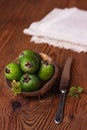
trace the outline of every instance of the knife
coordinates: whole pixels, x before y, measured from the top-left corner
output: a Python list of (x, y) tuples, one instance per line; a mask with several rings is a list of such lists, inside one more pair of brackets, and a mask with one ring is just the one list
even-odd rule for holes
[(66, 61), (64, 67), (61, 77), (59, 88), (61, 93), (60, 98), (59, 104), (57, 110), (54, 121), (55, 121), (56, 124), (62, 123), (61, 122), (63, 118), (63, 114), (64, 110), (65, 100), (66, 94), (69, 88), (70, 77), (70, 73), (72, 61), (72, 57), (69, 57)]

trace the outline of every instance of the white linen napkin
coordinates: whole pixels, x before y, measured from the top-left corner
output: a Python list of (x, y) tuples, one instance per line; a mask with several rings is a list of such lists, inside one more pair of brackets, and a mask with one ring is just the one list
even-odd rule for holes
[(23, 30), (24, 33), (32, 36), (31, 41), (34, 41), (36, 43), (48, 43), (50, 45), (56, 46), (61, 48), (70, 49), (74, 51), (81, 52), (81, 51), (86, 52), (87, 52), (87, 12), (76, 8), (75, 7), (73, 8), (69, 8), (71, 9), (66, 8), (64, 9), (60, 9), (56, 8), (54, 9), (41, 20), (33, 23), (27, 28)]

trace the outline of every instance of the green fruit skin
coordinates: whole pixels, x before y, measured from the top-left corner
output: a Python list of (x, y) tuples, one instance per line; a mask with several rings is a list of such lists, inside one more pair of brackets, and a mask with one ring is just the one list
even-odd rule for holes
[[(25, 55), (21, 60), (20, 63), (21, 69), (25, 72), (30, 73), (34, 73), (38, 70), (39, 66), (39, 60), (34, 56), (29, 55)], [(29, 68), (28, 69), (25, 65), (27, 62), (32, 63), (33, 66)]]
[(12, 62), (13, 63), (9, 63), (5, 68), (5, 71), (7, 67), (9, 70), (10, 68), (10, 73), (6, 73), (6, 70), (5, 72), (4, 70), (5, 76), (8, 80), (14, 80), (18, 81), (22, 75), (23, 73), (23, 71), (21, 69), (19, 64)]
[(24, 83), (23, 80), (24, 79), (23, 76), (21, 77), (20, 82), (21, 90), (24, 92), (31, 92), (36, 91), (40, 89), (40, 79), (34, 74), (28, 74), (28, 75), (30, 78), (31, 79), (28, 83)]
[(38, 61), (40, 57), (38, 53), (37, 53), (32, 50), (24, 50), (18, 57), (19, 61), (24, 57), (22, 56), (28, 55), (32, 55), (38, 58)]
[(47, 65), (43, 64), (42, 63), (37, 74), (40, 79), (44, 81), (47, 81), (53, 76), (55, 68), (54, 67), (52, 64)]

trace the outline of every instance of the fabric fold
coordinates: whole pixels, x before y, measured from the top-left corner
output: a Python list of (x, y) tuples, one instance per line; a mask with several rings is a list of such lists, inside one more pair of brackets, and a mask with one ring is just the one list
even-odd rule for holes
[(56, 9), (54, 9), (42, 19), (39, 21), (33, 23), (27, 28), (23, 30), (24, 33), (32, 36), (31, 41), (34, 41), (36, 43), (48, 43), (50, 45), (56, 46), (61, 48), (70, 49), (74, 51), (81, 52), (87, 52), (87, 11), (84, 11), (74, 7), (74, 8), (67, 9), (69, 8), (61, 9), (54, 8)]

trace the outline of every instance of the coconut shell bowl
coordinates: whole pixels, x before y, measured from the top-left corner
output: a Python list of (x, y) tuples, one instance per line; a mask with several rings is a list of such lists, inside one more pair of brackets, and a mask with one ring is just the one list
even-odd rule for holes
[[(23, 91), (19, 94), (18, 95), (26, 97), (33, 97), (37, 96), (38, 97), (42, 96), (47, 93), (47, 91), (51, 89), (52, 86), (53, 88), (53, 85), (58, 76), (58, 67), (52, 59), (52, 58), (48, 56), (48, 55), (43, 53), (39, 53), (40, 57), (44, 60), (49, 62), (50, 63), (54, 65), (54, 73), (52, 77), (47, 81), (41, 83), (41, 88), (39, 90), (31, 92), (23, 92)], [(6, 79), (7, 84), (9, 88), (10, 90), (12, 86), (11, 85), (11, 81), (10, 81)]]

